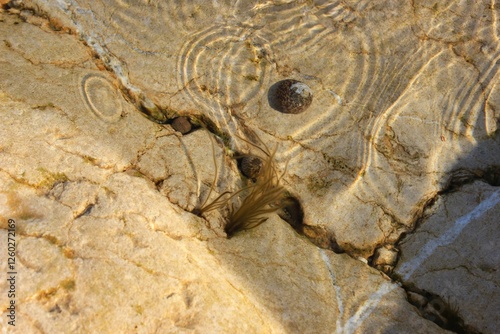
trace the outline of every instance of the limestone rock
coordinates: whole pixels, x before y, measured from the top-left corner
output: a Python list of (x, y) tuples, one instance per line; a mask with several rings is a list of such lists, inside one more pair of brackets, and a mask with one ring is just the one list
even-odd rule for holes
[[(182, 2), (168, 1), (138, 6), (112, 2), (74, 1), (71, 6), (59, 1), (32, 1), (23, 2), (25, 6), (47, 12), (73, 30), (77, 30), (104, 67), (112, 71), (130, 99), (161, 123), (173, 114), (208, 117), (231, 140), (232, 150), (242, 150), (246, 146), (236, 135), (246, 137), (247, 129), (258, 132), (269, 146), (280, 143), (277, 160), (282, 170), (288, 160), (288, 169), (283, 181), (303, 201), (305, 224), (324, 226), (343, 248), (354, 256), (369, 257), (378, 245), (395, 242), (401, 234), (413, 228), (424, 208), (448, 182), (451, 170), (460, 168), (479, 169), (494, 163), (494, 157), (500, 155), (499, 142), (496, 132), (498, 120), (498, 66), (493, 45), (497, 45), (496, 14), (488, 1), (446, 6), (427, 2), (375, 1), (351, 5), (321, 1), (216, 2), (196, 1)], [(269, 105), (268, 92), (273, 84), (284, 79), (301, 80), (315, 92), (315, 102), (306, 113), (295, 115), (280, 114)]]
[[(396, 256), (390, 250), (403, 233), (411, 231), (438, 194), (471, 179), (495, 180), (500, 150), (498, 131), (498, 76), (496, 14), (489, 1), (445, 6), (423, 2), (376, 1), (347, 4), (322, 1), (168, 1), (133, 4), (111, 1), (86, 1), (25, 0), (2, 3), (0, 26), (0, 135), (0, 249), (6, 249), (8, 218), (16, 221), (17, 324), (14, 329), (6, 323), (8, 281), (0, 280), (1, 327), (15, 333), (54, 332), (188, 332), (301, 333), (444, 332), (448, 318), (437, 311), (443, 295), (437, 286), (432, 299), (403, 288), (366, 263), (378, 248), (377, 266), (392, 266)], [(276, 163), (284, 186), (300, 203), (306, 237), (298, 234), (274, 213), (265, 224), (227, 239), (223, 229), (230, 204), (200, 217), (190, 213), (225, 191), (235, 192), (246, 185), (237, 168), (237, 155), (258, 152), (245, 139), (276, 151)], [(314, 101), (304, 114), (279, 114), (268, 103), (268, 89), (282, 79), (300, 80), (314, 92)], [(189, 116), (196, 128), (182, 135), (168, 124), (178, 115)], [(472, 311), (464, 322), (487, 332), (495, 325)], [(475, 263), (470, 266), (490, 280), (492, 263)], [(498, 292), (486, 287), (466, 302)], [(437, 273), (449, 263), (437, 260), (433, 268)], [(423, 313), (406, 301), (419, 300)], [(412, 278), (400, 270), (403, 286)], [(402, 266), (410, 262), (403, 251)], [(7, 273), (7, 263), (2, 261), (0, 269)], [(466, 239), (467, 248), (478, 244)], [(477, 192), (493, 194), (489, 188)], [(237, 206), (241, 197), (231, 199)]]
[(422, 225), (401, 244), (402, 256), (395, 271), (406, 283), (441, 297), (447, 303), (443, 308), (450, 308), (458, 312), (465, 324), (471, 326), (481, 333), (495, 333), (500, 325), (500, 318), (497, 311), (500, 306), (498, 298), (500, 291), (500, 278), (497, 273), (500, 263), (500, 256), (498, 252), (500, 236), (497, 219), (500, 215), (500, 190), (483, 182), (478, 181), (462, 187), (456, 192), (440, 196)]

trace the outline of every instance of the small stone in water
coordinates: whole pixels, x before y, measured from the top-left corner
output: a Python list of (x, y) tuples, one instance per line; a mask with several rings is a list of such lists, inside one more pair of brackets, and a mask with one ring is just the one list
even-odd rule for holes
[(182, 116), (175, 118), (172, 122), (171, 127), (172, 125), (173, 129), (181, 133), (181, 134), (185, 134), (191, 131), (192, 127), (191, 123), (189, 121), (188, 117)]
[(307, 109), (311, 105), (313, 97), (311, 89), (305, 84), (299, 81), (291, 79), (287, 79), (277, 83), (276, 94), (276, 106), (279, 111), (285, 113), (296, 114), (301, 113)]

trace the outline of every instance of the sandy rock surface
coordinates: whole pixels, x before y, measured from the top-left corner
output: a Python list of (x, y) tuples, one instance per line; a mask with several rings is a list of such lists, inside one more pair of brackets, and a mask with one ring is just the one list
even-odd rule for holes
[[(446, 7), (431, 2), (361, 1), (350, 4), (323, 1), (213, 2), (202, 1), (125, 3), (120, 1), (38, 1), (1, 3), (0, 79), (0, 218), (0, 245), (6, 254), (10, 218), (16, 225), (16, 327), (8, 325), (9, 281), (0, 280), (1, 328), (14, 333), (116, 332), (333, 333), (439, 333), (448, 331), (494, 333), (498, 326), (498, 242), (500, 139), (498, 132), (500, 97), (498, 9), (489, 2), (456, 2)], [(237, 155), (260, 152), (246, 140), (277, 151), (274, 159), (284, 187), (299, 202), (303, 215), (290, 226), (274, 212), (266, 223), (227, 239), (224, 230), (230, 204), (200, 216), (191, 213), (227, 190), (233, 193), (250, 183), (238, 171)], [(299, 114), (285, 114), (273, 109), (272, 84), (289, 78), (306, 83), (313, 93), (312, 105)], [(177, 116), (189, 116), (193, 128), (182, 135), (174, 121)], [(2, 272), (9, 272), (8, 262), (2, 261)], [(233, 205), (240, 203), (243, 195), (233, 199)]]

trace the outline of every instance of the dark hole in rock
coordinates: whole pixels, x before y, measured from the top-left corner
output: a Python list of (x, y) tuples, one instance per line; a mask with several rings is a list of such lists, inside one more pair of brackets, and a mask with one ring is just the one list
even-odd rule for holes
[(284, 199), (282, 203), (282, 208), (279, 216), (285, 221), (298, 233), (308, 238), (312, 243), (321, 248), (331, 250), (338, 254), (345, 252), (337, 242), (334, 235), (330, 233), (323, 227), (304, 224), (304, 212), (299, 200), (293, 196), (289, 196)]
[(493, 186), (500, 186), (500, 165), (496, 165), (498, 166), (493, 166), (488, 168), (484, 173), (483, 178), (484, 178), (486, 182)]

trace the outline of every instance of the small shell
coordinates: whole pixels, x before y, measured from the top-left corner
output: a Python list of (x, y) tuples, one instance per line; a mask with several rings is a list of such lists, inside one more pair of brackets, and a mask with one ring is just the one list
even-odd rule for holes
[(241, 163), (240, 167), (241, 171), (245, 177), (246, 177), (253, 180), (258, 176), (261, 170), (263, 164), (261, 159), (257, 157), (253, 156), (246, 156), (241, 159)]
[(279, 111), (285, 113), (296, 114), (301, 113), (307, 109), (312, 103), (313, 95), (311, 89), (305, 84), (299, 81), (291, 79), (287, 79), (279, 82), (277, 84), (275, 96), (276, 102), (276, 106)]
[(189, 118), (184, 116), (181, 116), (174, 119), (171, 124), (172, 128), (182, 134), (185, 134), (192, 130), (192, 126), (190, 122), (189, 123)]

